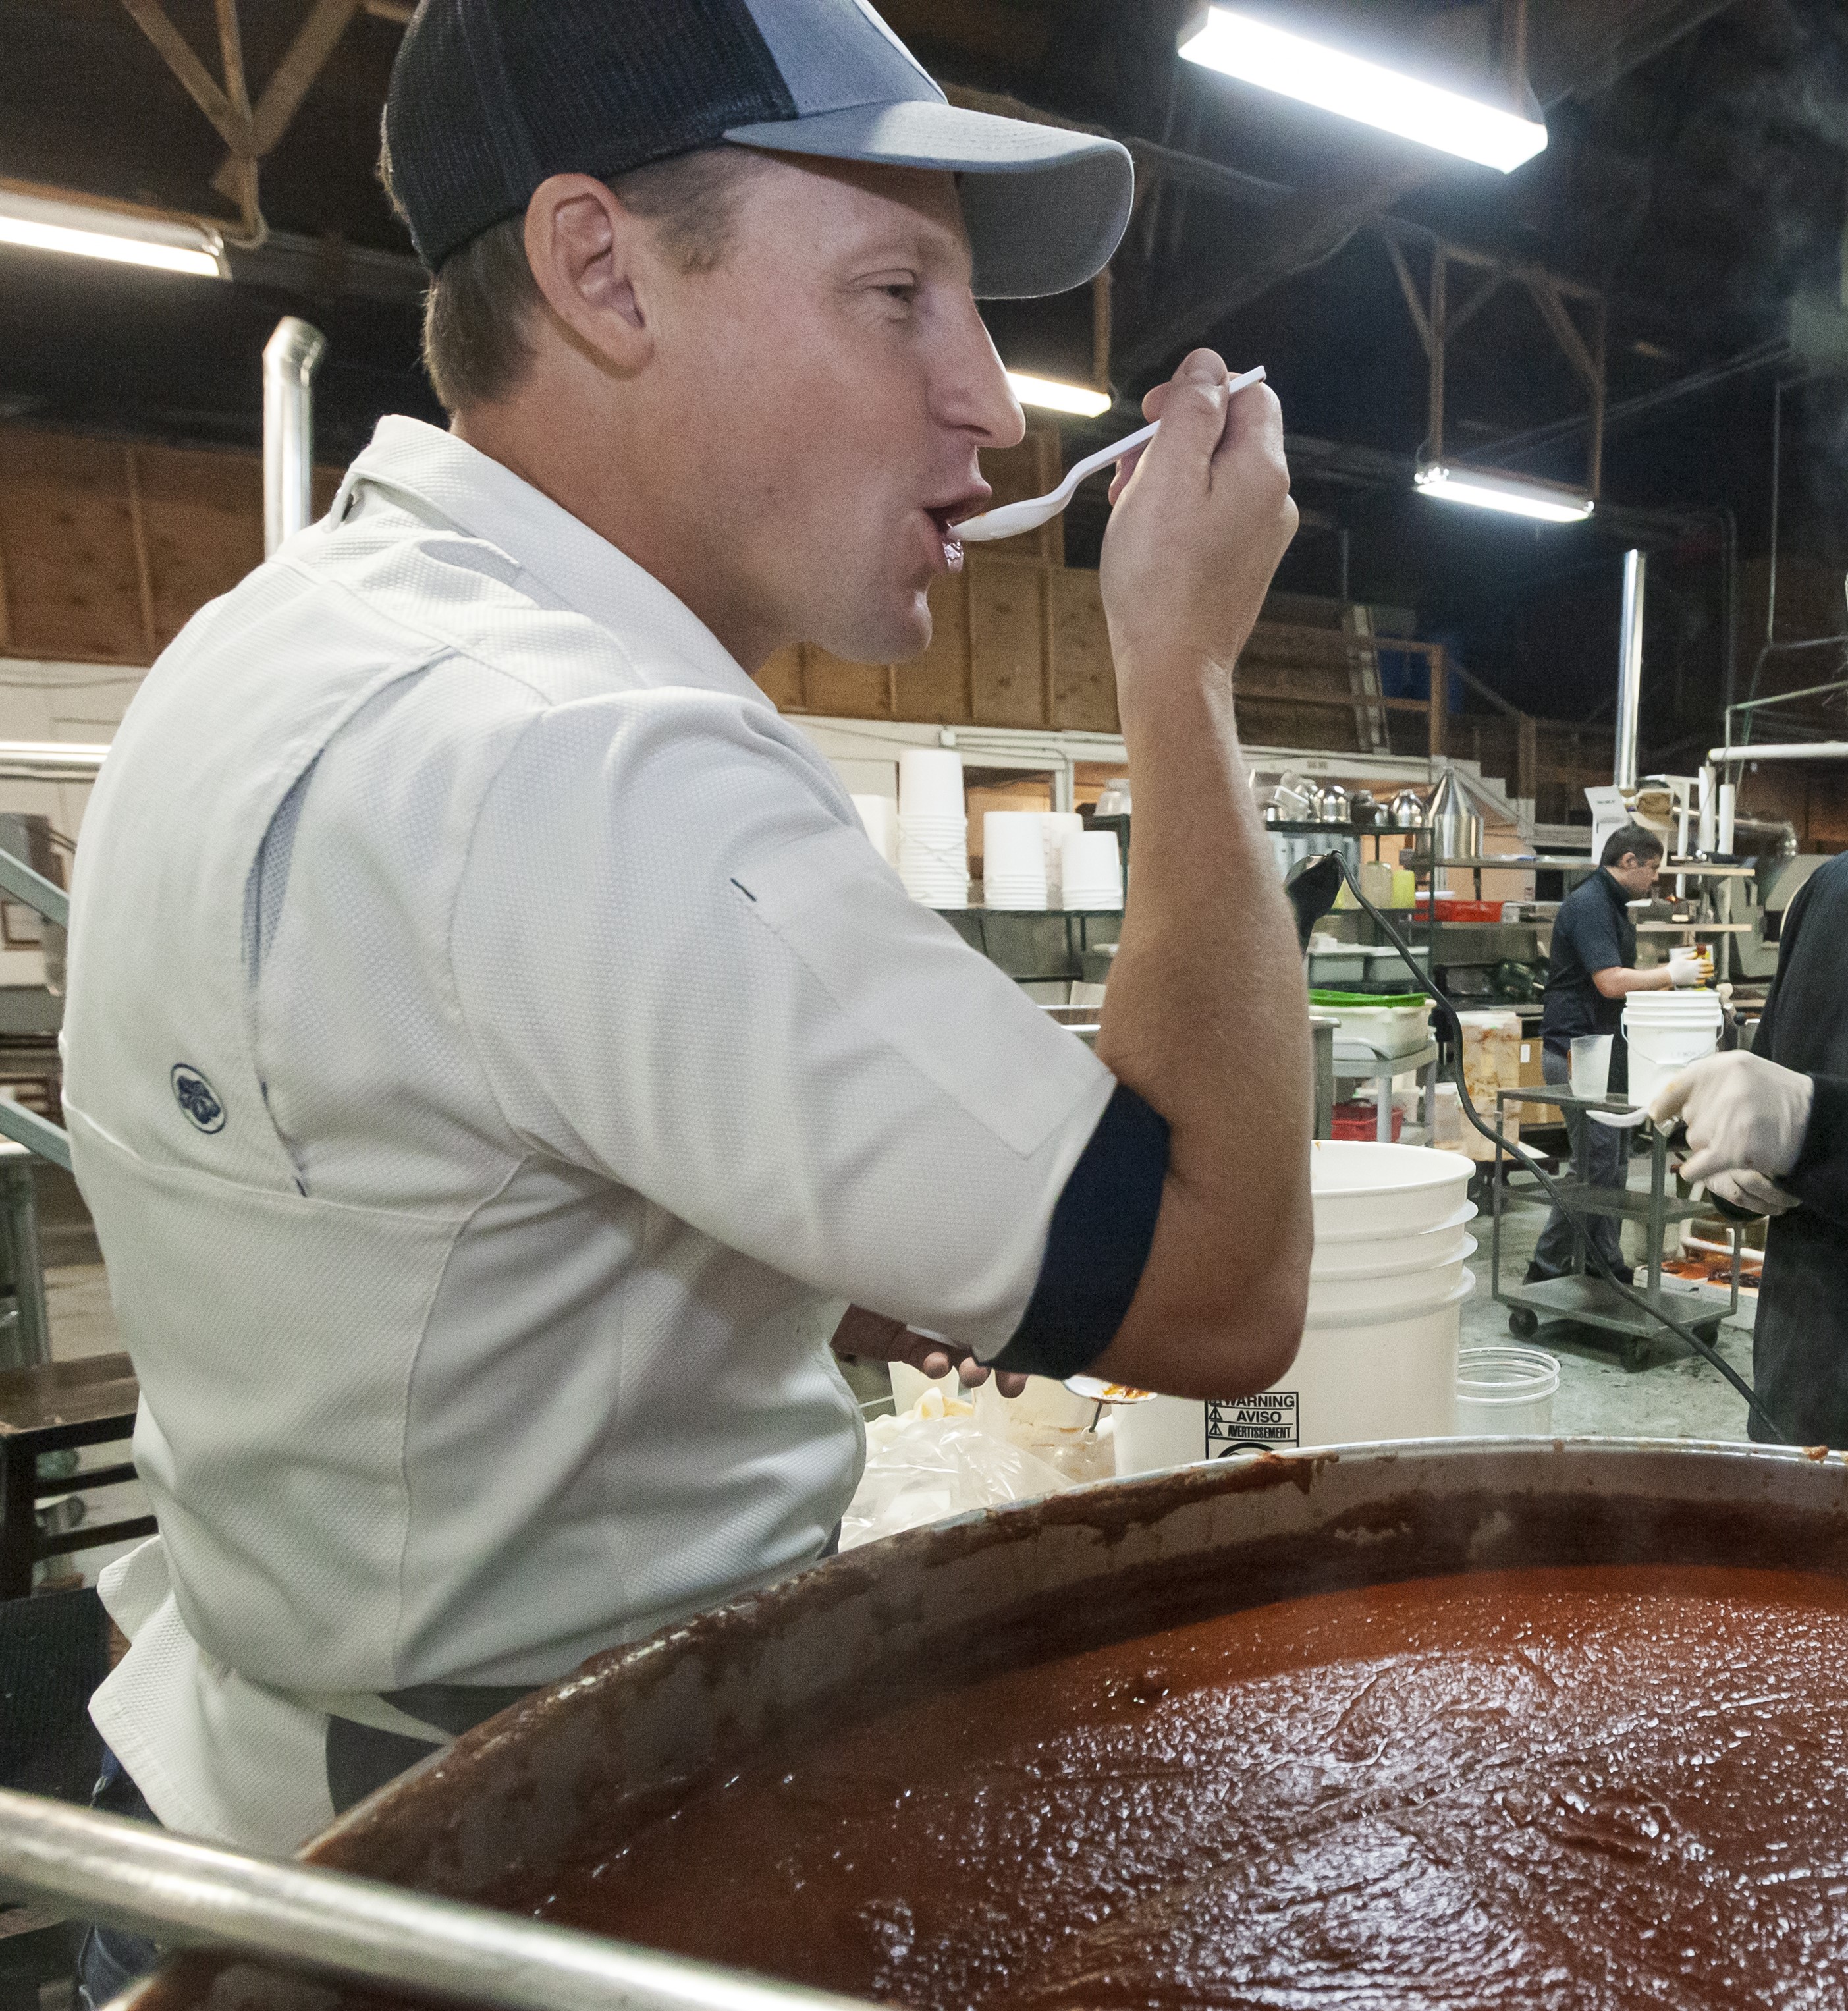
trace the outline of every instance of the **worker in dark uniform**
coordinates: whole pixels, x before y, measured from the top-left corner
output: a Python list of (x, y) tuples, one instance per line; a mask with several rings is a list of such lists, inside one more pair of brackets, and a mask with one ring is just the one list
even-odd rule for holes
[[(1627, 905), (1651, 895), (1660, 876), (1662, 845), (1654, 833), (1632, 824), (1612, 834), (1605, 843), (1598, 868), (1562, 902), (1554, 927), (1542, 1020), (1544, 1080), (1561, 1087), (1569, 1083), (1571, 1041), (1578, 1036), (1612, 1035), (1608, 1093), (1622, 1095), (1627, 1086), (1627, 1052), (1621, 1030), (1624, 1000), (1629, 993), (1695, 984), (1711, 970), (1706, 959), (1690, 959), (1642, 971), (1634, 968), (1637, 935)], [(1620, 1189), (1626, 1184), (1629, 1133), (1589, 1123), (1580, 1112), (1568, 1111), (1566, 1121), (1575, 1179), (1591, 1186)], [(1543, 1229), (1526, 1278), (1529, 1283), (1564, 1275), (1573, 1269), (1575, 1224), (1555, 1206)], [(1619, 1278), (1628, 1283), (1633, 1273), (1622, 1257), (1618, 1219), (1601, 1215), (1583, 1219), (1583, 1233)]]
[[(1790, 1442), (1848, 1448), (1848, 1014), (1843, 1009), (1848, 961), (1848, 854), (1828, 861), (1800, 890), (1788, 910), (1781, 937), (1778, 974), (1750, 1050), (1707, 1056), (1665, 1084), (1651, 1106), (1658, 1123), (1685, 1119), (1690, 1153), (1682, 1170), (1732, 1208), (1770, 1216), (1754, 1341), (1754, 1383), (1767, 1410)], [(1772, 1436), (1753, 1418), (1754, 1438)]]

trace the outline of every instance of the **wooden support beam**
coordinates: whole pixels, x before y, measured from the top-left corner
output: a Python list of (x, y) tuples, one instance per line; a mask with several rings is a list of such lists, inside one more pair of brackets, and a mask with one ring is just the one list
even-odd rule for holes
[(1376, 634), (1363, 642), (1348, 631), (1261, 620), (1254, 628), (1247, 646), (1267, 640), (1285, 641), (1317, 645), (1344, 653), (1363, 648), (1370, 651), (1398, 651), (1434, 657), (1442, 653), (1442, 645), (1416, 639)]
[(1092, 281), (1093, 347), (1092, 379), (1093, 388), (1107, 395), (1111, 392), (1111, 372), (1112, 329), (1112, 278), (1107, 265), (1096, 275)]
[(1441, 464), (1444, 456), (1445, 372), (1447, 325), (1447, 247), (1441, 243), (1434, 247), (1428, 318), (1433, 336), (1429, 348), (1427, 435), (1424, 450), (1431, 461)]
[(1537, 799), (1538, 748), (1537, 723), (1533, 716), (1522, 714), (1517, 724), (1516, 796), (1532, 805)]
[(282, 137), (359, 7), (360, 0), (318, 0), (264, 90), (254, 114), (254, 151), (261, 156), (270, 151)]
[(251, 127), (251, 115), (236, 0), (215, 0), (226, 94), (237, 128), (243, 136), (242, 145), (234, 147), (213, 183), (237, 204), (246, 234), (254, 238), (261, 235), (258, 171)]
[(125, 7), (224, 141), (234, 152), (248, 143), (248, 127), (240, 127), (226, 96), (169, 18), (158, 0), (123, 0)]
[(1580, 332), (1570, 315), (1551, 276), (1526, 269), (1520, 274), (1555, 339), (1571, 365), (1591, 391), (1597, 390), (1601, 379), (1597, 362)]
[[(1310, 709), (1354, 713), (1356, 702), (1352, 696), (1305, 692), (1295, 688), (1254, 688), (1242, 679), (1235, 682), (1235, 701), (1274, 703)], [(1371, 707), (1389, 711), (1426, 714), (1430, 709), (1426, 700), (1381, 696), (1369, 699), (1366, 703)]]
[(1425, 306), (1395, 235), (1388, 233), (1385, 237), (1385, 244), (1412, 321), (1428, 358), (1433, 349), (1433, 333)]
[(136, 448), (131, 445), (124, 449), (126, 494), (131, 543), (134, 561), (143, 639), (149, 664), (159, 653), (153, 576), (140, 486), (139, 463)]
[(1446, 340), (1459, 333), (1484, 304), (1501, 289), (1506, 276), (1500, 272), (1490, 273), (1463, 304), (1450, 315), (1445, 331)]
[[(362, 0), (318, 0), (268, 81), (250, 117), (249, 154), (257, 159), (268, 155), (281, 139), (355, 14), (361, 9)], [(232, 185), (239, 173), (236, 147), (233, 144), (232, 158), (222, 165), (212, 185), (229, 197), (235, 194)], [(222, 8), (229, 0), (217, 0)]]
[(1441, 758), (1446, 751), (1448, 670), (1447, 652), (1440, 646), (1434, 650), (1429, 660), (1430, 696), (1428, 713), (1428, 749), (1432, 760)]

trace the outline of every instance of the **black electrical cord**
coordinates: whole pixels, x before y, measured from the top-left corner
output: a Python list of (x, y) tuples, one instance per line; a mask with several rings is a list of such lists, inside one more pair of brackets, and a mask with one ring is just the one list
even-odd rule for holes
[[(1398, 953), (1420, 990), (1430, 998), (1442, 1019), (1455, 1048), (1455, 1080), (1462, 1112), (1471, 1125), (1484, 1137), (1534, 1173), (1555, 1205), (1569, 1212), (1552, 1177), (1534, 1155), (1486, 1124), (1475, 1109), (1464, 1080), (1462, 1029), (1455, 1006), (1430, 978), (1397, 927), (1362, 891), (1356, 875), (1341, 854), (1325, 855), (1337, 863), (1342, 877), (1362, 909), (1374, 920)], [(1616, 1277), (1601, 1251), (1587, 1238), (1587, 1251), (1601, 1276), (1622, 1299), (1653, 1318), (1704, 1358), (1738, 1391), (1775, 1443), (1791, 1442), (1765, 1408), (1751, 1386), (1702, 1337)]]

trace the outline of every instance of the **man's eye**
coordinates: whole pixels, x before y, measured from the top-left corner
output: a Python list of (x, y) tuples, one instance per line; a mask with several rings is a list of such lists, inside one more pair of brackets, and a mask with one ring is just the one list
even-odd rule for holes
[(879, 290), (891, 299), (908, 306), (915, 301), (918, 290), (915, 283), (908, 281), (883, 283)]

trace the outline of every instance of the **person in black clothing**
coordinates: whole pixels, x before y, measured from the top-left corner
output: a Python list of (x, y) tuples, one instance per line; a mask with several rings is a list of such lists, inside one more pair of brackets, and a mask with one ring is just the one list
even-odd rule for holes
[[(1649, 897), (1660, 875), (1662, 845), (1654, 833), (1632, 824), (1612, 834), (1604, 847), (1600, 867), (1563, 901), (1555, 924), (1541, 1023), (1544, 1080), (1561, 1087), (1569, 1080), (1570, 1041), (1577, 1036), (1613, 1035), (1608, 1091), (1620, 1095), (1627, 1087), (1627, 1052), (1622, 1033), (1622, 1004), (1629, 993), (1697, 984), (1711, 966), (1694, 958), (1641, 971), (1634, 968), (1637, 933), (1628, 914), (1628, 903)], [(1589, 1185), (1620, 1189), (1626, 1183), (1629, 1134), (1587, 1122), (1579, 1112), (1567, 1112), (1566, 1122), (1575, 1178)], [(1556, 1207), (1549, 1214), (1526, 1276), (1528, 1283), (1563, 1275), (1572, 1268), (1575, 1225)], [(1618, 1219), (1594, 1215), (1583, 1224), (1587, 1240), (1624, 1283), (1633, 1276), (1622, 1256)]]
[[(1848, 1448), (1848, 1015), (1843, 1009), (1848, 966), (1848, 855), (1820, 867), (1789, 905), (1781, 937), (1778, 973), (1751, 1050), (1705, 1057), (1664, 1085), (1651, 1106), (1657, 1123), (1685, 1119), (1690, 1151), (1682, 1171), (1736, 1210), (1770, 1216), (1754, 1336), (1754, 1382), (1764, 1406), (1789, 1442)], [(1768, 1436), (1754, 1418), (1752, 1436)]]

